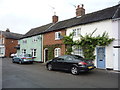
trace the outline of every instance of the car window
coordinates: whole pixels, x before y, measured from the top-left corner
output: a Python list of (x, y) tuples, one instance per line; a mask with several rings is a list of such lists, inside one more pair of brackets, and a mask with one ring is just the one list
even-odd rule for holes
[(65, 59), (68, 61), (72, 61), (73, 59), (73, 57), (69, 56)]
[(57, 57), (58, 58), (54, 58), (53, 61), (60, 60), (64, 60), (64, 59)]
[(65, 60), (62, 58), (57, 58), (57, 60)]
[(64, 56), (60, 56), (58, 57), (65, 60), (67, 56), (65, 55)]
[(32, 57), (32, 55), (30, 54), (25, 54), (24, 57)]
[(73, 58), (78, 59), (82, 59), (83, 57), (76, 55), (72, 55)]

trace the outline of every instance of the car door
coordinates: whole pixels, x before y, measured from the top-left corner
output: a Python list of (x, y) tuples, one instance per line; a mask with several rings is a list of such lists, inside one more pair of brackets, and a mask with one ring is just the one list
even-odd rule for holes
[(64, 69), (66, 69), (66, 70), (70, 69), (71, 65), (72, 67), (73, 61), (73, 57), (69, 56), (67, 56), (64, 61)]
[(19, 58), (17, 57), (15, 57), (14, 60), (15, 62), (19, 62)]
[(57, 68), (62, 70), (63, 68), (64, 70), (64, 58), (58, 57), (57, 62), (56, 60), (56, 64)]
[(56, 57), (58, 58), (54, 58), (52, 64), (54, 69), (62, 69), (62, 65), (64, 61), (62, 58)]

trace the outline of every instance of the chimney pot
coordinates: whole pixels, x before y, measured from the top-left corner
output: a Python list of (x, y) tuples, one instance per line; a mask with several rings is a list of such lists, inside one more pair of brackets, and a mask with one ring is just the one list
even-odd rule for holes
[(80, 8), (80, 5), (78, 5), (77, 8)]
[(76, 12), (76, 17), (80, 16), (85, 15), (85, 9), (83, 7), (85, 6), (82, 4), (81, 8), (79, 4), (77, 7)]
[(54, 23), (58, 22), (58, 16), (54, 15), (53, 17), (52, 15), (52, 22)]
[(8, 29), (7, 27), (6, 32), (10, 32), (9, 27)]
[(83, 3), (82, 5), (82, 9), (84, 7)]

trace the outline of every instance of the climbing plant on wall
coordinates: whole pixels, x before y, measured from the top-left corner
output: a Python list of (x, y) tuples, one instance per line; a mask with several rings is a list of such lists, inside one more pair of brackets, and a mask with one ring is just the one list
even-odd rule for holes
[(64, 54), (71, 54), (72, 50), (72, 46), (74, 45), (73, 37), (73, 33), (72, 33), (68, 36), (64, 36), (63, 39), (63, 43), (65, 44), (66, 48), (66, 53)]
[(53, 45), (46, 45), (45, 44), (44, 49), (47, 48), (48, 50), (48, 60), (55, 58), (54, 57), (54, 49), (57, 48), (61, 48), (61, 44), (55, 44)]
[[(77, 47), (81, 47), (82, 48), (84, 57), (90, 59), (94, 60), (95, 58), (94, 52), (97, 45), (98, 46), (106, 46), (110, 44), (114, 39), (115, 38), (111, 38), (111, 40), (108, 35), (108, 33), (104, 32), (102, 35), (94, 36), (93, 35), (96, 30), (91, 33), (89, 34), (84, 35), (86, 36), (80, 35), (80, 40), (74, 41), (73, 40), (73, 35), (71, 34), (68, 36), (64, 36), (63, 40), (64, 38), (64, 44), (71, 46), (70, 45), (72, 46), (70, 48), (72, 49), (73, 44), (74, 45)], [(73, 51), (71, 50), (69, 51), (68, 49), (69, 53), (67, 54), (69, 54)]]

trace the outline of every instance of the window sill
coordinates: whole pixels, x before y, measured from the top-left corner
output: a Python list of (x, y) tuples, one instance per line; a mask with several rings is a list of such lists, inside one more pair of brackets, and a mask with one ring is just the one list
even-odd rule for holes
[(62, 40), (60, 38), (58, 39), (54, 39), (57, 40)]

